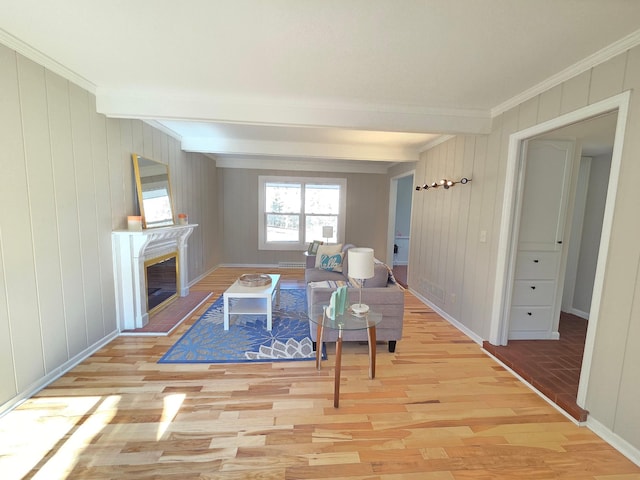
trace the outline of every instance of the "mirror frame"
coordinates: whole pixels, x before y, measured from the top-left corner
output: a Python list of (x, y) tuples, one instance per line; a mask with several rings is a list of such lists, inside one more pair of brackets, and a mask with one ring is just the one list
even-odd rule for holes
[[(139, 206), (143, 224), (143, 228), (157, 228), (175, 225), (175, 210), (173, 206), (173, 201), (169, 171), (169, 166), (165, 164), (134, 153), (132, 155)], [(158, 167), (164, 167), (164, 172), (159, 175), (166, 175), (169, 210), (170, 210), (170, 218), (164, 218), (154, 222), (148, 223), (145, 213), (145, 209), (142, 186), (141, 167), (143, 162), (153, 162), (149, 164)]]

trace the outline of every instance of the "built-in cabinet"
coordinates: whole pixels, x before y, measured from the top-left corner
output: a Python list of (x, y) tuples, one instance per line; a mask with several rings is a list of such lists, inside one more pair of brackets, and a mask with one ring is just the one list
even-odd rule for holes
[(511, 312), (509, 326), (509, 339), (557, 339), (562, 288), (560, 282), (562, 259), (574, 145), (572, 141), (551, 141), (533, 140), (526, 143), (526, 162), (523, 171), (523, 188), (514, 280), (511, 298)]

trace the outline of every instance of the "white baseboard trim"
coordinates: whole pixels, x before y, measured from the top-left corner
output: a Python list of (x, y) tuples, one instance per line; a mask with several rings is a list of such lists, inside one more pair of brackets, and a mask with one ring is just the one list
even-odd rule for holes
[(271, 268), (278, 269), (280, 268), (278, 264), (241, 264), (231, 263), (229, 264), (221, 264), (220, 267), (241, 268)]
[(69, 371), (90, 356), (119, 336), (119, 331), (114, 331), (76, 355), (31, 385), (24, 391), (20, 393), (0, 406), (0, 417), (11, 411), (28, 399)]
[(590, 415), (587, 419), (586, 425), (591, 430), (612, 446), (631, 461), (640, 467), (640, 449), (635, 447), (605, 426)]
[(221, 266), (217, 265), (215, 266), (191, 281), (190, 281), (188, 286), (190, 287), (194, 285), (209, 275), (218, 268)]
[(577, 316), (586, 320), (589, 320), (589, 313), (580, 310), (575, 308), (570, 308), (567, 313), (569, 313)]
[(510, 332), (509, 335), (508, 340), (560, 340), (560, 335), (558, 331), (548, 333), (548, 337), (544, 337), (540, 331), (519, 331), (515, 332)]
[(409, 291), (421, 301), (428, 306), (446, 320), (463, 333), (473, 340), (476, 344), (482, 345), (483, 339), (463, 324), (458, 321), (452, 317), (447, 313), (417, 292), (409, 287)]

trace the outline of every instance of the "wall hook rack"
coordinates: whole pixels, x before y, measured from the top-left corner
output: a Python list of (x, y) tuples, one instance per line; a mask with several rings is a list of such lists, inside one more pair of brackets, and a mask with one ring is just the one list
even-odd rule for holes
[(424, 185), (420, 185), (416, 186), (415, 190), (418, 191), (423, 190), (427, 190), (431, 188), (437, 188), (441, 187), (445, 189), (448, 189), (452, 187), (457, 184), (466, 184), (472, 180), (468, 178), (464, 177), (457, 181), (449, 180), (445, 178), (442, 179), (438, 182), (434, 182), (430, 184), (426, 183)]

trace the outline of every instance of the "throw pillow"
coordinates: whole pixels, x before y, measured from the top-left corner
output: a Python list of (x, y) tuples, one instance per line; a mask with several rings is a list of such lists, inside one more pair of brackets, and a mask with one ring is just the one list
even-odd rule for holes
[(320, 260), (320, 269), (329, 271), (338, 272), (342, 272), (343, 253), (337, 253), (333, 254), (322, 254)]
[(342, 249), (342, 244), (337, 244), (333, 245), (320, 245), (316, 255), (316, 259), (315, 268), (320, 268), (321, 259), (323, 254), (328, 255), (334, 255), (338, 253), (341, 253)]

